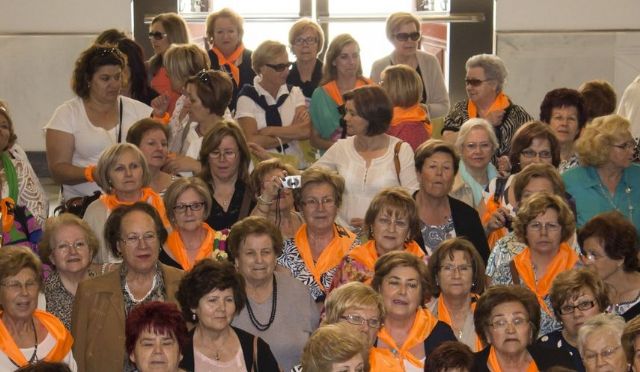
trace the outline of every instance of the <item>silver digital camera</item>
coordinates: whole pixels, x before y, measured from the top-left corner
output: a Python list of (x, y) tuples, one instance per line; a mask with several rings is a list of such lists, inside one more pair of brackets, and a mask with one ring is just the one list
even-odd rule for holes
[(282, 184), (284, 188), (292, 189), (296, 189), (301, 187), (301, 176), (299, 175), (295, 175), (291, 176), (285, 176), (282, 180)]

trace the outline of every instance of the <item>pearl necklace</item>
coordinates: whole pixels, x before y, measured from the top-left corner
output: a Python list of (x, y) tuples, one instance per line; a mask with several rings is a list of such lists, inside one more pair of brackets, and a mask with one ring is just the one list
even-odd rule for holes
[(128, 295), (129, 295), (133, 302), (138, 303), (139, 303), (145, 300), (151, 293), (155, 288), (157, 281), (157, 275), (158, 274), (154, 275), (151, 287), (147, 293), (140, 299), (136, 299), (131, 291), (127, 281), (125, 279), (125, 289)]

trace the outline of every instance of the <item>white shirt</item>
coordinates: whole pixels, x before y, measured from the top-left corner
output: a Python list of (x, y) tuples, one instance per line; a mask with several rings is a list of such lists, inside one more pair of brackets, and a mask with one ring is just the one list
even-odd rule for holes
[[(43, 360), (56, 345), (56, 341), (52, 335), (48, 333), (44, 340), (38, 345), (38, 349), (36, 354), (38, 360)], [(15, 371), (17, 368), (8, 357), (4, 353), (0, 353), (0, 371)], [(71, 349), (68, 354), (60, 361), (69, 365), (71, 371), (76, 372), (77, 370), (77, 365)], [(29, 360), (33, 353), (35, 347), (30, 347), (28, 348), (21, 348), (20, 350), (26, 359)]]

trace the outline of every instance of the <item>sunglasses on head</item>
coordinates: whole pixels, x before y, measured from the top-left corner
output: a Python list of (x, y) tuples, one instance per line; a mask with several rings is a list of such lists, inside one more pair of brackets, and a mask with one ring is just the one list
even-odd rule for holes
[(101, 57), (107, 56), (115, 54), (117, 55), (117, 49), (113, 47), (100, 47), (98, 48), (97, 49), (97, 55)]
[(211, 85), (211, 78), (207, 72), (207, 70), (202, 70), (196, 74), (196, 78), (201, 82), (204, 84)]
[(157, 31), (153, 32), (149, 32), (148, 35), (150, 39), (161, 40), (167, 36), (167, 35), (168, 34)]
[(410, 33), (399, 33), (395, 34), (395, 38), (399, 41), (407, 41), (409, 38), (413, 41), (417, 41), (421, 36), (422, 35), (418, 32), (414, 32)]
[(286, 62), (288, 63), (274, 64), (267, 64), (265, 65), (273, 69), (277, 72), (282, 72), (287, 69), (289, 69), (292, 64), (291, 62)]
[(483, 80), (477, 79), (465, 79), (465, 84), (468, 85), (475, 87), (479, 86), (483, 83), (490, 80), (490, 79)]

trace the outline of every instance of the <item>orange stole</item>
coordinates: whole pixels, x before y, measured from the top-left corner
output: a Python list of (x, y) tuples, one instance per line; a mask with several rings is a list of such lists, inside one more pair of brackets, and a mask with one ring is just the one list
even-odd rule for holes
[(10, 231), (13, 226), (14, 222), (14, 216), (15, 204), (14, 200), (10, 197), (0, 199), (0, 208), (2, 228), (2, 232), (6, 232)]
[[(161, 197), (149, 187), (145, 187), (141, 189), (142, 195), (138, 201), (141, 202), (145, 202), (153, 206), (159, 214), (165, 228), (170, 229), (171, 226), (167, 218), (164, 203)], [(109, 212), (121, 205), (131, 205), (136, 202), (124, 202), (119, 200), (115, 194), (103, 194), (99, 198)]]
[[(449, 312), (444, 302), (442, 294), (438, 298), (437, 304), (438, 314), (438, 319), (443, 322), (449, 325), (453, 329), (451, 317)], [(476, 333), (476, 343), (475, 341), (476, 347), (476, 352), (482, 350), (483, 346), (481, 341)], [(471, 302), (470, 307), (472, 315), (475, 312), (476, 304), (475, 302)], [(477, 300), (478, 296), (475, 294), (471, 295)]]
[[(344, 103), (342, 96), (337, 85), (336, 80), (333, 80), (328, 83), (322, 86), (325, 91), (329, 97), (331, 97), (334, 102), (339, 106), (343, 105)], [(367, 78), (361, 77), (356, 80), (355, 89), (362, 86), (369, 85), (373, 84), (373, 82)]]
[[(51, 314), (41, 310), (36, 309), (32, 316), (36, 319), (43, 325), (56, 341), (56, 344), (44, 359), (50, 362), (60, 362), (70, 351), (73, 344), (73, 337), (58, 318)], [(28, 362), (14, 341), (1, 319), (2, 313), (0, 311), (0, 350), (15, 363), (22, 367), (28, 364)]]
[[(357, 261), (362, 264), (367, 268), (372, 271), (374, 270), (376, 260), (378, 259), (378, 254), (376, 250), (375, 241), (370, 239), (368, 242), (359, 246), (355, 248), (349, 253), (349, 257)], [(416, 242), (412, 240), (412, 241), (405, 243), (405, 251), (415, 255), (416, 256), (421, 258), (424, 257), (424, 253), (420, 247)]]
[(334, 237), (328, 245), (324, 248), (317, 261), (314, 264), (307, 233), (307, 224), (303, 224), (298, 230), (295, 236), (294, 241), (299, 253), (307, 268), (314, 278), (321, 290), (326, 293), (326, 288), (322, 285), (321, 276), (339, 264), (348, 251), (356, 237), (355, 235), (345, 229), (341, 229), (341, 232), (338, 232), (336, 225), (333, 226)]
[[(488, 364), (487, 362), (489, 369), (493, 372), (502, 372), (495, 350), (492, 346), (489, 353)], [(533, 360), (529, 363), (526, 372), (538, 372), (539, 370), (537, 366)]]
[(226, 65), (229, 66), (233, 79), (238, 87), (240, 84), (239, 69), (235, 63), (237, 59), (241, 57), (245, 49), (242, 43), (238, 45), (238, 46), (231, 54), (227, 59), (223, 54), (218, 48), (214, 47), (210, 50), (217, 56), (218, 60), (220, 66)]
[(185, 271), (190, 271), (195, 263), (212, 255), (215, 232), (207, 223), (202, 223), (202, 228), (206, 230), (206, 235), (199, 248), (197, 254), (193, 263), (190, 263), (186, 251), (184, 244), (177, 229), (172, 231), (169, 235), (167, 241), (167, 247), (175, 259)]
[[(486, 225), (493, 214), (500, 208), (501, 204), (500, 201), (496, 202), (492, 194), (486, 201), (485, 206), (485, 211), (481, 217), (481, 221), (484, 226)], [(493, 249), (497, 241), (508, 234), (508, 230), (504, 227), (495, 230), (490, 233), (487, 239), (488, 243), (490, 249)]]
[(424, 122), (424, 127), (430, 137), (432, 133), (432, 128), (429, 120), (427, 112), (420, 104), (416, 104), (416, 105), (406, 108), (394, 106), (393, 111), (393, 116), (390, 125), (395, 126), (404, 122)]
[(403, 360), (405, 359), (418, 368), (423, 368), (425, 364), (408, 351), (417, 345), (422, 344), (429, 335), (439, 320), (426, 309), (418, 309), (414, 322), (404, 343), (401, 347), (398, 347), (394, 340), (384, 326), (378, 333), (378, 338), (395, 351), (395, 353), (388, 349), (376, 347), (371, 350), (371, 371), (404, 371)]
[[(497, 96), (487, 112), (487, 114), (492, 112), (506, 109), (510, 104), (508, 97), (504, 93), (500, 92)], [(467, 110), (470, 118), (474, 118), (478, 116), (477, 107), (473, 101), (470, 100), (468, 101)]]
[(559, 273), (573, 268), (578, 260), (578, 255), (566, 242), (561, 244), (557, 253), (549, 265), (546, 272), (542, 278), (536, 283), (532, 265), (530, 248), (527, 247), (520, 253), (513, 258), (514, 263), (521, 280), (529, 289), (535, 293), (543, 310), (553, 317), (553, 313), (548, 307), (544, 301), (544, 297), (548, 294), (554, 279)]

